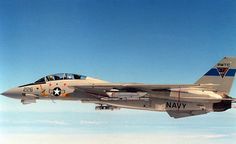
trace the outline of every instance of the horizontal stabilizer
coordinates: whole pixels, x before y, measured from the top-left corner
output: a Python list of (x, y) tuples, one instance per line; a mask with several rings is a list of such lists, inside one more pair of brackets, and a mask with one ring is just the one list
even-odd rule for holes
[(186, 117), (200, 115), (208, 113), (205, 111), (195, 110), (197, 111), (167, 111), (167, 113), (168, 113), (170, 117), (178, 118), (182, 118)]

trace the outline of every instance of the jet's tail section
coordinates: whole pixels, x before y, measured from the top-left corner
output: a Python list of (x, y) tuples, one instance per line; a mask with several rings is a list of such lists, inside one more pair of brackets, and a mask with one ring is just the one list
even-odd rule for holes
[(213, 87), (216, 91), (217, 92), (224, 93), (222, 94), (228, 95), (232, 86), (236, 70), (236, 57), (225, 57), (212, 68), (202, 77), (194, 84), (211, 84), (215, 85)]

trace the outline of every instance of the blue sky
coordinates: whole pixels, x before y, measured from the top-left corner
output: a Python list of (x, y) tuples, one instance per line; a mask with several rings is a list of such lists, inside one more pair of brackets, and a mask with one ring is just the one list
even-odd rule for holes
[[(236, 1), (230, 0), (178, 0), (144, 0), (89, 0), (43, 0), (39, 1), (33, 0), (0, 0), (0, 92), (15, 86), (32, 82), (45, 75), (53, 73), (64, 72), (78, 73), (114, 82), (137, 82), (165, 84), (172, 83), (193, 83), (200, 77), (213, 65), (223, 57), (236, 55)], [(71, 102), (50, 102), (40, 101), (36, 104), (23, 106), (19, 101), (0, 97), (0, 135), (7, 137), (8, 133), (19, 135), (15, 137), (21, 140), (28, 134), (47, 133), (47, 136), (54, 140), (52, 133), (60, 135), (66, 139), (70, 138), (67, 133), (72, 133), (76, 136), (85, 133), (87, 134), (79, 137), (86, 142), (86, 136), (94, 135), (101, 144), (104, 137), (98, 134), (108, 135), (112, 133), (125, 139), (131, 139), (137, 135), (144, 135), (144, 131), (150, 135), (140, 138), (139, 142), (145, 142), (149, 139), (156, 140), (156, 135), (165, 143), (172, 142), (163, 140), (171, 138), (166, 135), (174, 136), (179, 144), (190, 140), (196, 143), (202, 142), (209, 143), (226, 143), (233, 139), (236, 133), (235, 116), (235, 110), (230, 110), (224, 113), (215, 113), (198, 117), (179, 120), (173, 120), (163, 113), (129, 110), (123, 110), (115, 112), (94, 112), (94, 105)], [(231, 95), (236, 97), (236, 89), (234, 84)], [(7, 140), (3, 143), (15, 143)], [(67, 132), (60, 132), (59, 128), (63, 130)], [(127, 133), (127, 137), (120, 134)], [(198, 124), (200, 127), (191, 127)], [(190, 135), (183, 138), (186, 133)], [(15, 122), (16, 117), (20, 122)], [(143, 122), (142, 119), (146, 120), (148, 123)], [(149, 119), (143, 117), (152, 117)]]

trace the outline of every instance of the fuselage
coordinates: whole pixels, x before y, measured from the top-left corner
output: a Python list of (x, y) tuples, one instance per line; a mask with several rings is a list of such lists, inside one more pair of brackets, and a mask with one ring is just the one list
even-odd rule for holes
[(1, 94), (13, 98), (20, 99), (23, 104), (35, 103), (38, 99), (45, 100), (70, 100), (98, 104), (95, 108), (97, 110), (111, 110), (123, 108), (156, 111), (165, 111), (172, 117), (179, 118), (203, 114), (214, 111), (220, 112), (231, 108), (232, 102), (236, 101), (235, 99), (229, 96), (230, 91), (233, 83), (236, 71), (236, 57), (224, 57), (215, 65), (193, 84), (164, 85), (156, 84), (128, 83), (112, 83), (98, 79), (77, 74), (65, 73), (60, 73), (46, 76), (41, 78), (33, 83), (20, 86), (9, 90)]
[[(119, 108), (139, 109), (143, 110), (158, 111), (201, 111), (205, 112), (216, 111), (223, 111), (231, 107), (231, 103), (227, 103), (227, 108), (220, 106), (226, 104), (220, 100), (213, 100), (211, 99), (202, 101), (197, 99), (202, 95), (209, 95), (210, 98), (212, 94), (207, 91), (204, 93), (195, 89), (185, 90), (181, 91), (177, 89), (169, 90), (165, 90), (155, 91), (155, 94), (142, 92), (120, 92), (109, 90), (111, 91), (104, 92), (98, 91), (95, 93), (74, 88), (86, 85), (92, 87), (97, 84), (109, 84), (108, 82), (101, 80), (89, 77), (84, 76), (77, 79), (73, 78), (67, 79), (68, 78), (58, 79), (60, 78), (50, 80), (48, 75), (40, 80), (40, 79), (34, 83), (23, 85), (9, 90), (3, 93), (3, 95), (16, 99), (20, 99), (23, 104), (35, 103), (37, 99), (38, 100), (65, 100), (80, 101), (90, 103), (102, 104), (106, 105), (110, 105), (112, 109)], [(190, 94), (193, 97), (190, 100)], [(215, 106), (217, 102), (219, 106)]]

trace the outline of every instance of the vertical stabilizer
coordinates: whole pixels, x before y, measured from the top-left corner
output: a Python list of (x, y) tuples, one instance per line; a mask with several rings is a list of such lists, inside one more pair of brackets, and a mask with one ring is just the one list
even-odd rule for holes
[(217, 84), (213, 87), (217, 92), (221, 92), (227, 95), (228, 95), (232, 86), (236, 70), (236, 57), (225, 57), (212, 68), (202, 77), (195, 83), (198, 84)]

